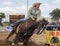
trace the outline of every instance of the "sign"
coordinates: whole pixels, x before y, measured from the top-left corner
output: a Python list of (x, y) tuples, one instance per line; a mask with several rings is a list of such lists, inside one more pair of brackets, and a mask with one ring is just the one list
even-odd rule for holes
[(52, 30), (50, 33), (49, 31), (49, 36), (60, 36), (60, 32), (58, 31), (54, 32), (56, 31), (53, 32)]

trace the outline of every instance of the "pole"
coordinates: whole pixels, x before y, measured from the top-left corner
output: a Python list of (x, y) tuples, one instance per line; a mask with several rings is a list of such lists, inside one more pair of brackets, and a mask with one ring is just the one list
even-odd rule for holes
[[(28, 5), (29, 1), (27, 0), (27, 15), (28, 13)], [(28, 26), (26, 21), (26, 28)], [(27, 28), (26, 29), (27, 31)]]

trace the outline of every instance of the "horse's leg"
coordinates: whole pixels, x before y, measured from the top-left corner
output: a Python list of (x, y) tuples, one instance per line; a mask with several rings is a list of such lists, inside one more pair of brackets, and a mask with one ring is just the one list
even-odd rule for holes
[(15, 37), (15, 39), (13, 41), (12, 45), (17, 45), (18, 43), (19, 37), (18, 33)]
[(29, 39), (28, 38), (24, 38), (23, 43), (24, 46), (28, 46)]
[(13, 29), (7, 37), (6, 40), (7, 40), (15, 33), (16, 29), (16, 27), (13, 28)]
[(18, 43), (20, 41), (18, 40), (22, 38), (24, 34), (22, 30), (20, 31), (16, 34), (14, 41), (13, 39), (13, 41), (12, 45), (14, 45)]
[(14, 34), (15, 30), (12, 30), (8, 36), (7, 35), (7, 39), (8, 39)]
[(18, 25), (17, 26), (16, 25), (7, 37), (6, 40), (8, 40), (16, 31)]

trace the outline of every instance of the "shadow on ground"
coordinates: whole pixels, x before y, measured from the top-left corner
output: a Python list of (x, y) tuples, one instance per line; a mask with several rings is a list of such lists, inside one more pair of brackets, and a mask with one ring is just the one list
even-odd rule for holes
[[(28, 45), (29, 46), (44, 46), (44, 43), (40, 42), (40, 44), (36, 43), (37, 42), (30, 41)], [(1, 40), (0, 41), (0, 46), (13, 46), (11, 44), (12, 42), (11, 41), (5, 42)], [(20, 45), (20, 43), (19, 46), (23, 46), (23, 44)], [(18, 46), (18, 45), (14, 45), (17, 46)]]
[(29, 43), (29, 46), (44, 46), (44, 43), (40, 42), (40, 44), (37, 43), (32, 41), (32, 42)]

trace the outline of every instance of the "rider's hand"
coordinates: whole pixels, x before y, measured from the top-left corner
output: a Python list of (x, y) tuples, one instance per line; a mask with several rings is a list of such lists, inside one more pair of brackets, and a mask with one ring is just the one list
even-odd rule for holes
[(35, 20), (34, 17), (33, 20)]
[(30, 16), (32, 20), (36, 20), (31, 16)]
[(31, 18), (32, 20), (36, 20), (32, 17)]

